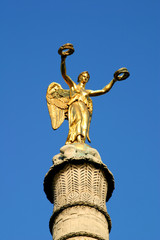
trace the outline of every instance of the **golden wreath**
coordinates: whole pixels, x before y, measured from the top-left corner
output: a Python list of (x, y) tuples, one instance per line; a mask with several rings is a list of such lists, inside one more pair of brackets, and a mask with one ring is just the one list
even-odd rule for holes
[(119, 81), (127, 79), (130, 75), (130, 74), (127, 69), (128, 68), (123, 68), (125, 67), (121, 68), (114, 73), (114, 78)]
[(58, 53), (62, 56), (66, 56), (70, 55), (74, 53), (74, 48), (72, 44), (70, 43), (66, 43), (68, 44), (65, 44), (59, 48)]

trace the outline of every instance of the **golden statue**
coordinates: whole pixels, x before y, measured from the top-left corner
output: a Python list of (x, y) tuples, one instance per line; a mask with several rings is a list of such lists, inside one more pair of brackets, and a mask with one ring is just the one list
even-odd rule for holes
[(51, 120), (52, 126), (54, 130), (60, 127), (65, 118), (69, 121), (69, 131), (66, 144), (76, 143), (75, 142), (81, 143), (85, 143), (86, 137), (90, 143), (91, 142), (89, 136), (89, 129), (92, 115), (92, 111), (93, 107), (91, 97), (98, 96), (107, 93), (112, 87), (116, 81), (124, 80), (129, 77), (130, 74), (126, 68), (122, 68), (116, 71), (113, 78), (110, 83), (105, 86), (102, 90), (89, 90), (85, 89), (85, 85), (89, 80), (90, 76), (87, 71), (82, 72), (78, 77), (78, 85), (66, 74), (66, 69), (65, 60), (67, 56), (73, 54), (74, 49), (72, 44), (67, 43), (59, 48), (58, 52), (61, 56), (61, 74), (65, 81), (69, 85), (70, 90), (64, 90), (60, 84), (54, 82), (49, 85), (46, 96), (48, 108)]

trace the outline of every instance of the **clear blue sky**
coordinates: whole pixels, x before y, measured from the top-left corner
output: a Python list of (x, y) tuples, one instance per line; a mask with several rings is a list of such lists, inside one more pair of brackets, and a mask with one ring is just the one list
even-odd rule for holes
[(57, 52), (58, 48), (63, 44), (68, 42), (73, 43), (76, 52), (67, 59), (67, 72), (75, 82), (80, 72), (88, 70), (91, 77), (87, 89), (101, 89), (111, 80), (115, 71), (121, 67), (127, 67), (131, 75), (128, 80), (117, 83), (108, 94), (93, 99), (94, 109), (90, 132), (91, 146), (98, 150), (104, 162), (114, 174), (116, 187), (112, 197), (107, 204), (108, 211), (111, 217), (113, 226), (110, 235), (111, 240), (121, 239), (126, 240), (159, 239), (160, 192), (159, 133), (160, 114), (159, 109), (160, 50), (159, 13), (160, 5), (158, 0), (113, 1), (103, 0), (59, 1), (25, 0), (21, 1), (1, 0), (0, 7), (0, 88), (1, 104), (0, 144), (1, 148), (0, 155), (1, 164), (0, 171), (1, 196), (0, 201), (0, 211), (1, 239), (5, 240), (52, 239), (49, 231), (48, 224), (53, 207), (46, 197), (43, 191), (43, 179), (51, 164), (52, 157), (59, 152), (60, 147), (64, 145), (67, 136), (68, 126), (67, 121), (56, 131), (52, 130), (45, 98), (47, 86), (53, 81), (60, 83), (64, 88), (68, 88), (60, 75), (60, 57)]

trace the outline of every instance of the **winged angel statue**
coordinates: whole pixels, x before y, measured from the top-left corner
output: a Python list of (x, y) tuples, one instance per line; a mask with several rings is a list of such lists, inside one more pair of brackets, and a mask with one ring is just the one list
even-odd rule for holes
[(92, 114), (93, 107), (91, 97), (98, 96), (107, 93), (112, 87), (116, 81), (124, 80), (129, 77), (130, 74), (126, 68), (122, 68), (118, 70), (114, 73), (114, 77), (109, 84), (108, 84), (101, 90), (86, 90), (85, 87), (86, 84), (89, 80), (90, 76), (87, 71), (82, 72), (78, 77), (78, 85), (66, 74), (66, 68), (65, 61), (67, 56), (73, 54), (74, 49), (72, 44), (67, 43), (59, 48), (58, 52), (61, 56), (61, 74), (65, 81), (68, 85), (70, 89), (65, 91), (60, 84), (54, 82), (49, 85), (46, 96), (49, 113), (51, 119), (52, 127), (55, 130), (59, 128), (66, 118), (69, 122), (69, 131), (67, 139), (65, 144), (70, 144), (76, 142), (85, 143), (86, 137), (90, 143), (91, 142), (89, 136), (89, 130)]

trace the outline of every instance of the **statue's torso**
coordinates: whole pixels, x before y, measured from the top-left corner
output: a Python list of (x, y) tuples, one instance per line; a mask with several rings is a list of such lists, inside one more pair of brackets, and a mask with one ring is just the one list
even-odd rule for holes
[(76, 85), (70, 88), (70, 100), (68, 104), (69, 105), (70, 105), (74, 102), (76, 101), (80, 101), (84, 103), (88, 106), (88, 101), (89, 95), (87, 90), (78, 85)]

